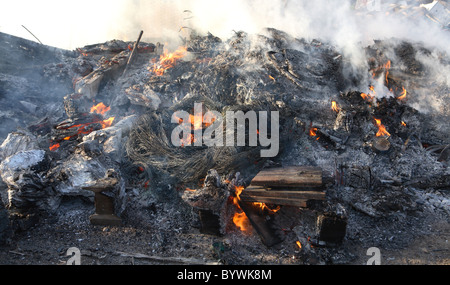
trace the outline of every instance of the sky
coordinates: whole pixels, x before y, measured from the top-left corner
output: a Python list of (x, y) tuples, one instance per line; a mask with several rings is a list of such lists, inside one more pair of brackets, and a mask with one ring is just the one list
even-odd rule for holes
[(32, 32), (41, 42), (47, 45), (63, 48), (72, 49), (86, 45), (111, 40), (110, 36), (115, 36), (115, 32), (111, 24), (120, 14), (120, 9), (124, 1), (110, 0), (81, 0), (73, 1), (41, 0), (37, 1), (23, 0), (16, 0), (12, 1), (0, 0), (0, 31), (35, 41), (36, 40), (22, 25)]

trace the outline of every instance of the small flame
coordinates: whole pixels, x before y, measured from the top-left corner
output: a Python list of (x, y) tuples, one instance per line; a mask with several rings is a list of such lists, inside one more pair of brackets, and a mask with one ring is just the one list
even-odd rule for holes
[(301, 249), (302, 247), (302, 245), (300, 241), (296, 241), (297, 246)]
[(269, 78), (275, 82), (276, 81), (274, 77), (270, 75), (269, 74)]
[(269, 208), (265, 203), (256, 202), (252, 204), (260, 208), (262, 211), (266, 209), (271, 213), (275, 213), (279, 211), (281, 208), (281, 206), (278, 206), (274, 209)]
[(93, 106), (90, 110), (90, 113), (95, 113), (103, 115), (111, 109), (112, 108), (105, 106), (102, 102), (98, 104)]
[(391, 62), (389, 59), (386, 64), (384, 66), (386, 73), (385, 78), (386, 84), (387, 86), (389, 82), (388, 80), (389, 70), (391, 67)]
[(336, 112), (338, 113), (340, 109), (338, 106), (336, 101), (332, 101), (332, 104), (331, 109)]
[(162, 76), (168, 69), (173, 68), (178, 60), (186, 55), (187, 51), (187, 47), (179, 47), (175, 52), (171, 53), (164, 49), (164, 53), (160, 56), (159, 63), (155, 63), (151, 69), (152, 72), (158, 76)]
[(238, 209), (234, 215), (232, 221), (233, 219), (233, 223), (243, 232), (247, 234), (251, 232), (251, 229), (250, 222), (244, 211), (243, 211), (239, 205), (238, 201), (240, 200), (240, 195), (244, 189), (244, 186), (234, 186), (235, 192), (235, 197), (233, 197), (233, 203)]
[(406, 97), (407, 92), (405, 88), (403, 86), (402, 88), (402, 92), (400, 96), (396, 98), (399, 100), (403, 100), (407, 98)]
[(367, 93), (361, 93), (361, 97), (365, 100), (371, 102), (369, 101), (373, 101), (375, 99), (376, 93), (374, 89), (374, 86), (370, 85), (369, 88), (369, 92)]
[(310, 128), (309, 133), (310, 136), (313, 137), (317, 136), (317, 132), (318, 128)]
[(401, 123), (402, 126), (406, 127), (407, 125), (403, 120)]
[(377, 128), (378, 126), (378, 131), (376, 135), (377, 137), (384, 136), (389, 136), (387, 137), (391, 136), (389, 132), (386, 130), (385, 126), (381, 124), (381, 120), (379, 119), (374, 118), (374, 119), (376, 123)]
[(101, 123), (103, 129), (106, 128), (110, 127), (112, 124), (115, 118), (116, 117), (110, 117), (109, 119), (101, 121), (100, 123)]

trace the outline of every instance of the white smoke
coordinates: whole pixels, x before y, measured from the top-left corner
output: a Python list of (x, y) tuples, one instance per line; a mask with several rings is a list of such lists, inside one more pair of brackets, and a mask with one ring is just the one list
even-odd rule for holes
[(20, 25), (25, 25), (46, 44), (70, 49), (111, 39), (136, 40), (140, 30), (144, 30), (144, 38), (151, 39), (175, 40), (184, 35), (180, 28), (185, 27), (194, 28), (202, 32), (209, 32), (224, 39), (232, 35), (232, 30), (242, 30), (250, 34), (259, 33), (265, 26), (282, 30), (296, 37), (313, 38), (330, 41), (338, 46), (350, 51), (359, 43), (370, 43), (374, 39), (394, 37), (424, 42), (448, 51), (450, 44), (450, 37), (437, 24), (425, 17), (402, 17), (401, 13), (386, 15), (385, 7), (389, 7), (387, 0), (374, 0), (381, 5), (355, 10), (355, 0), (317, 0), (313, 1), (303, 0), (154, 0), (85, 0), (69, 1), (47, 0), (36, 1), (28, 0), (17, 0), (3, 3), (0, 12), (0, 31), (7, 32), (15, 30), (15, 34), (33, 39)]

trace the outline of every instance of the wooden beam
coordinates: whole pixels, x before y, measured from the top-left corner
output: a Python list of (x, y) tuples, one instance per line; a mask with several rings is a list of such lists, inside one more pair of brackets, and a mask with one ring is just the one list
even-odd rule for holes
[(246, 196), (257, 197), (264, 197), (283, 198), (308, 199), (321, 200), (325, 200), (326, 198), (325, 192), (319, 191), (308, 191), (288, 189), (275, 189), (251, 185), (241, 192), (240, 197)]
[(245, 197), (241, 197), (242, 202), (256, 203), (260, 203), (273, 204), (287, 206), (292, 206), (296, 207), (307, 208), (307, 199), (288, 199), (284, 198), (264, 197), (259, 197), (243, 196)]
[(321, 168), (316, 167), (302, 166), (288, 166), (290, 167), (274, 168), (263, 170), (256, 175), (252, 180), (251, 185), (259, 186), (284, 187), (294, 187), (298, 188), (303, 187), (317, 187), (322, 186), (322, 172)]

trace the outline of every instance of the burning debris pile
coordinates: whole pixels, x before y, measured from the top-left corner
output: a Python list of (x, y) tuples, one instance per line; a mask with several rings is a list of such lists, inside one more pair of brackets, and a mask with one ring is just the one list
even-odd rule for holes
[[(137, 42), (112, 41), (79, 49), (75, 52), (61, 52), (53, 62), (40, 62), (40, 77), (28, 80), (3, 71), (0, 85), (2, 102), (7, 102), (11, 113), (25, 120), (19, 129), (4, 135), (0, 151), (1, 197), (7, 213), (0, 225), (8, 224), (3, 233), (27, 231), (52, 217), (54, 223), (64, 226), (67, 215), (85, 213), (95, 225), (123, 225), (150, 229), (155, 236), (164, 232), (179, 236), (195, 231), (216, 236), (219, 242), (214, 243), (214, 256), (226, 263), (245, 263), (255, 259), (250, 248), (263, 248), (262, 253), (272, 257), (260, 263), (349, 263), (356, 259), (350, 248), (356, 244), (360, 246), (402, 247), (411, 242), (411, 234), (421, 233), (421, 224), (417, 223), (417, 232), (407, 231), (412, 220), (423, 222), (428, 216), (449, 218), (448, 189), (450, 185), (449, 111), (445, 104), (449, 102), (448, 82), (431, 68), (433, 64), (447, 71), (449, 67), (448, 54), (419, 43), (411, 43), (396, 39), (379, 41), (365, 48), (366, 64), (355, 69), (350, 59), (333, 46), (318, 40), (297, 39), (277, 29), (266, 29), (262, 35), (249, 35), (241, 31), (225, 41), (210, 34), (204, 36), (193, 33), (177, 50), (169, 51), (162, 45), (141, 42), (141, 33)], [(239, 121), (230, 143), (225, 143), (229, 131), (223, 124), (231, 113), (248, 114), (252, 111), (278, 114), (264, 122), (261, 116), (253, 129), (250, 114), (243, 123), (244, 140), (239, 143)], [(277, 155), (265, 157), (260, 154), (275, 144), (275, 137), (279, 138)], [(178, 127), (184, 129), (179, 145), (174, 145), (173, 130)], [(406, 232), (386, 245), (386, 235), (395, 236), (398, 227)], [(31, 54), (44, 46), (22, 47)], [(267, 179), (263, 184), (256, 184), (262, 172)], [(422, 106), (424, 94), (429, 94), (426, 107)], [(216, 143), (209, 145), (205, 136), (210, 136)], [(293, 177), (298, 177), (294, 184), (284, 184)], [(52, 100), (46, 101), (46, 92), (52, 93)], [(187, 117), (176, 117), (179, 110)], [(247, 252), (238, 258), (236, 252), (240, 251)], [(385, 232), (374, 230), (374, 224)], [(270, 136), (272, 144), (264, 143)], [(279, 129), (273, 127), (278, 119)], [(16, 98), (9, 94), (22, 94)]]

